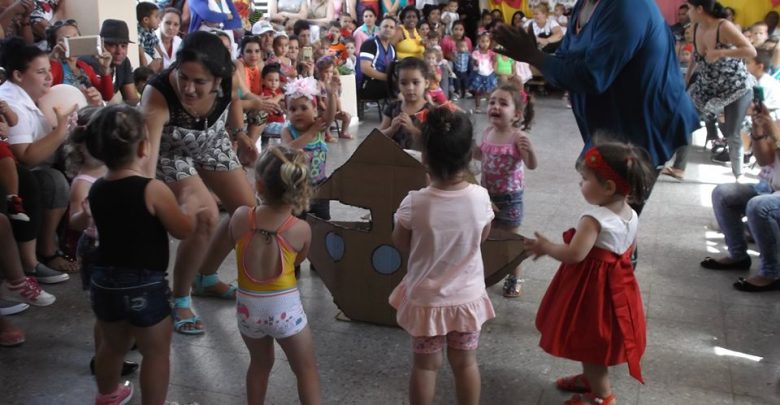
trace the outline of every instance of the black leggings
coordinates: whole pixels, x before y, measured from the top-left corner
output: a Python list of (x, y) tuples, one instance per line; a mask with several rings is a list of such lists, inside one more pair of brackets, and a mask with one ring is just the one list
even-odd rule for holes
[[(42, 211), (40, 193), (38, 183), (34, 175), (26, 168), (17, 165), (17, 173), (19, 180), (19, 191), (18, 195), (23, 199), (23, 206), (27, 214), (31, 218), (29, 222), (17, 221), (10, 221), (15, 239), (19, 242), (28, 242), (35, 239), (40, 228)], [(0, 190), (0, 207), (0, 214), (7, 214), (7, 192), (4, 190)]]
[(388, 97), (388, 85), (386, 81), (382, 81), (368, 78), (369, 77), (364, 77), (362, 87), (358, 92), (359, 98), (366, 100), (379, 100), (384, 99)]

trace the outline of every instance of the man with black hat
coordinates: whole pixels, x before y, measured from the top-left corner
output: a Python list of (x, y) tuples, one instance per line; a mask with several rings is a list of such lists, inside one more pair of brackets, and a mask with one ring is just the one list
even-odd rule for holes
[[(129, 43), (133, 43), (129, 38), (129, 30), (126, 22), (120, 20), (108, 19), (102, 23), (100, 34), (104, 47), (112, 56), (112, 61), (113, 87), (115, 95), (112, 102), (116, 102), (123, 101), (130, 105), (137, 105), (139, 101), (138, 95), (134, 85), (133, 76), (133, 68), (127, 56), (127, 48)], [(92, 56), (81, 58), (95, 68), (99, 68), (100, 64), (96, 58)], [(117, 95), (121, 91), (121, 98)]]

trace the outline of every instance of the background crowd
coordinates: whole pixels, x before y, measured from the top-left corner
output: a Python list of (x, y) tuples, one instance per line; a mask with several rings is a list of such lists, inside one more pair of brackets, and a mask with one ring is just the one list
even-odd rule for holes
[[(541, 52), (550, 56), (566, 45), (566, 32), (583, 28), (569, 23), (578, 20), (565, 5), (540, 2), (529, 16), (519, 11), (509, 17), (498, 10), (474, 12), (474, 1), (270, 0), (268, 15), (261, 16), (232, 0), (193, 0), (138, 2), (136, 9), (137, 37), (131, 38), (126, 21), (111, 19), (101, 21), (100, 46), (91, 53), (73, 54), (70, 39), (80, 37), (79, 21), (64, 16), (65, 0), (8, 0), (0, 2), (0, 61), (4, 76), (0, 91), (0, 199), (1, 266), (0, 314), (6, 315), (56, 302), (39, 284), (62, 283), (80, 270), (86, 290), (91, 278), (86, 266), (100, 242), (87, 199), (91, 185), (110, 170), (86, 150), (84, 128), (94, 114), (110, 105), (123, 104), (140, 109), (148, 133), (148, 162), (138, 170), (167, 184), (179, 202), (194, 212), (191, 231), (183, 232), (173, 269), (173, 330), (191, 335), (204, 333), (204, 324), (193, 311), (190, 293), (234, 300), (237, 287), (219, 280), (216, 270), (232, 248), (228, 218), (219, 217), (220, 208), (231, 214), (241, 206), (255, 206), (255, 196), (242, 168), (254, 165), (262, 148), (280, 142), (305, 152), (309, 183), (315, 187), (325, 179), (328, 144), (354, 138), (349, 128), (356, 121), (340, 102), (341, 76), (354, 75), (359, 117), (374, 107), (382, 118), (378, 129), (405, 149), (419, 149), (426, 112), (437, 106), (460, 110), (452, 102), (472, 98), (471, 114), (486, 114), (493, 132), (517, 135), (515, 168), (497, 174), (515, 179), (514, 189), (489, 194), (507, 229), (517, 231), (522, 217), (523, 169), (534, 169), (537, 161), (528, 137), (511, 128), (531, 129), (534, 97), (529, 94), (529, 80), (538, 78), (544, 91), (558, 91), (555, 80), (545, 83), (543, 69), (508, 57), (494, 37), (501, 24), (528, 32)], [(709, 0), (688, 0), (679, 7), (678, 22), (671, 26), (680, 75), (706, 129), (713, 162), (730, 165), (736, 182), (715, 187), (712, 206), (730, 252), (726, 258), (706, 258), (700, 264), (707, 269), (749, 269), (748, 239), (755, 241), (761, 262), (759, 273), (736, 281), (733, 286), (741, 291), (756, 292), (780, 289), (780, 132), (775, 123), (780, 117), (780, 17), (774, 12), (747, 28), (733, 24), (734, 11)], [(59, 84), (79, 90), (81, 107), (66, 104), (47, 110), (49, 92)], [(660, 173), (684, 181), (689, 146), (683, 145)], [(0, 345), (11, 346), (25, 341), (23, 332), (0, 317)], [(506, 279), (505, 296), (519, 296), (522, 279), (519, 267)], [(313, 200), (308, 211), (329, 220), (328, 202)], [(138, 66), (133, 66), (128, 55), (129, 43), (138, 43)], [(762, 167), (756, 183), (746, 176), (745, 168)], [(497, 110), (502, 100), (512, 107), (512, 115)], [(132, 372), (137, 365), (127, 362), (122, 372)], [(570, 108), (568, 91), (561, 91), (565, 105)], [(484, 143), (473, 157), (484, 159)], [(96, 347), (104, 339), (96, 327)], [(291, 95), (306, 99), (298, 104)]]

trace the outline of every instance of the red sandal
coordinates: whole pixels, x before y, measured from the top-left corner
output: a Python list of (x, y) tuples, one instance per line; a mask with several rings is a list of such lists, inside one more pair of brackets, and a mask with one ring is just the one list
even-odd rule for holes
[(587, 380), (583, 374), (579, 374), (571, 376), (559, 378), (555, 383), (557, 388), (561, 390), (569, 392), (582, 393), (590, 392), (591, 389)]
[(15, 347), (20, 345), (25, 342), (25, 336), (23, 331), (17, 327), (11, 325), (7, 325), (4, 330), (0, 331), (0, 347)]
[(615, 396), (611, 394), (605, 397), (599, 397), (591, 393), (587, 393), (583, 395), (576, 394), (568, 400), (564, 402), (564, 405), (613, 405), (617, 402)]

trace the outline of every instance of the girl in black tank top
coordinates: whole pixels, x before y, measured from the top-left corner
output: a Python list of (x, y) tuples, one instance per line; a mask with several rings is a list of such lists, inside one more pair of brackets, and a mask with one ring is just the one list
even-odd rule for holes
[(149, 148), (141, 113), (125, 104), (102, 108), (87, 125), (86, 144), (90, 154), (106, 164), (108, 171), (104, 177), (96, 181), (89, 192), (89, 205), (100, 239), (90, 285), (92, 308), (96, 316), (97, 351), (95, 365), (98, 387), (96, 403), (123, 403), (132, 396), (132, 385), (128, 382), (120, 384), (119, 373), (126, 349), (136, 340), (145, 362), (148, 358), (156, 366), (144, 368), (144, 373), (153, 374), (142, 381), (141, 389), (145, 402), (164, 403), (169, 377), (170, 338), (172, 332), (170, 290), (165, 276), (168, 264), (168, 232), (178, 238), (185, 238), (194, 228), (194, 212), (187, 213), (186, 203), (180, 208), (173, 193), (163, 182), (143, 176), (143, 169)]

